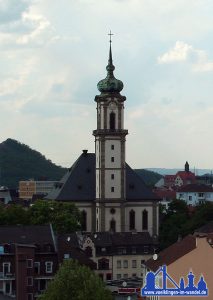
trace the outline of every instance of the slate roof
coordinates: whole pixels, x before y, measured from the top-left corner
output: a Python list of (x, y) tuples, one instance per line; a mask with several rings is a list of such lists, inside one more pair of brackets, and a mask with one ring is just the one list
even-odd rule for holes
[(191, 235), (187, 235), (184, 239), (173, 244), (159, 253), (158, 256), (157, 260), (153, 260), (153, 258), (150, 258), (145, 264), (150, 270), (154, 271), (158, 270), (160, 266), (164, 265), (168, 266), (174, 262), (178, 259), (190, 252), (196, 248), (196, 237)]
[(15, 225), (13, 226), (0, 226), (0, 244), (39, 244), (43, 245), (45, 244), (49, 244), (54, 246), (54, 242), (52, 236), (51, 228), (50, 225), (29, 225), (25, 226), (21, 225)]
[(146, 245), (150, 244), (157, 243), (157, 240), (151, 237), (149, 233), (150, 232), (104, 232), (88, 233), (80, 234), (76, 232), (74, 233), (73, 233), (61, 235), (58, 237), (59, 244), (60, 243), (70, 244), (73, 248), (79, 248), (82, 240), (87, 236), (90, 237), (96, 247), (118, 246)]
[[(82, 153), (73, 165), (63, 177), (53, 190), (45, 198), (51, 200), (68, 201), (94, 201), (96, 197), (95, 190), (96, 192), (95, 171), (95, 153)], [(155, 200), (160, 200), (145, 184), (140, 176), (126, 164), (126, 197), (128, 201)]]

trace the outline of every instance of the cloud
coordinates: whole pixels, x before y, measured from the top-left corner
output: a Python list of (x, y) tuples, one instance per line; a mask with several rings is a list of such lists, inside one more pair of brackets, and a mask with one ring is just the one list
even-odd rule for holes
[(184, 41), (177, 41), (174, 47), (169, 50), (169, 51), (158, 57), (158, 63), (161, 64), (166, 64), (180, 62), (186, 62), (190, 64), (193, 71), (200, 72), (213, 71), (213, 61), (209, 61), (207, 54), (204, 50), (199, 49), (195, 49), (193, 46), (183, 42)]
[(192, 46), (185, 43), (181, 41), (177, 41), (175, 44), (175, 46), (167, 52), (161, 56), (158, 57), (158, 63), (162, 64), (182, 61), (186, 61), (189, 56), (192, 52), (193, 50)]

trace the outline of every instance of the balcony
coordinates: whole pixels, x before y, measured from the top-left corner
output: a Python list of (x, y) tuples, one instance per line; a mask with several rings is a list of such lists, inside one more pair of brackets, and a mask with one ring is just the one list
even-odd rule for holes
[(113, 135), (121, 136), (119, 135), (126, 136), (128, 134), (128, 130), (124, 129), (96, 129), (98, 130), (94, 130), (93, 133), (94, 136), (101, 135), (112, 135), (115, 136)]

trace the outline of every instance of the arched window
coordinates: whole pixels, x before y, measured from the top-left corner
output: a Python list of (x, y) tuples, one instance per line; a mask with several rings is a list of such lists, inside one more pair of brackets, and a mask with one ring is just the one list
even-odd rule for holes
[(92, 252), (92, 248), (89, 246), (87, 246), (85, 250), (85, 252), (88, 257), (92, 257), (93, 256)]
[(113, 218), (110, 222), (110, 231), (115, 232), (116, 232), (116, 222)]
[(135, 228), (135, 211), (133, 210), (132, 209), (129, 213), (129, 228), (130, 230), (134, 230)]
[(110, 129), (113, 130), (115, 129), (115, 114), (116, 113), (112, 112), (110, 114)]
[(87, 231), (87, 213), (84, 209), (82, 212), (82, 219), (81, 226), (82, 224), (81, 228), (82, 226), (82, 231)]
[(148, 211), (147, 210), (143, 210), (142, 215), (142, 230), (147, 230), (148, 228)]

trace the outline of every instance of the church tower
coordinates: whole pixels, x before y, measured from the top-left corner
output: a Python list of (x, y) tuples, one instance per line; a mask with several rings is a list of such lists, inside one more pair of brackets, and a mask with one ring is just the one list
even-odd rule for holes
[(111, 40), (110, 38), (109, 60), (106, 68), (107, 72), (106, 78), (100, 81), (97, 86), (100, 93), (95, 99), (97, 106), (97, 129), (92, 132), (95, 137), (96, 171), (96, 222), (95, 226), (97, 231), (115, 231), (119, 232), (125, 230), (125, 205), (126, 199), (125, 182), (126, 178), (125, 161), (125, 142), (128, 131), (124, 129), (124, 102), (127, 98), (119, 94), (123, 88), (123, 83), (114, 77), (114, 68), (112, 57)]

